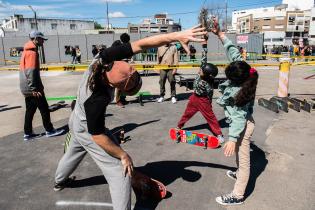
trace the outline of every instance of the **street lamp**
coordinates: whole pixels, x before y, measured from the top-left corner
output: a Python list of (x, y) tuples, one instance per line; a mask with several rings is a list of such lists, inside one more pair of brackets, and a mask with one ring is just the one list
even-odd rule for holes
[(27, 6), (33, 11), (35, 20), (36, 30), (38, 30), (37, 18), (36, 11), (31, 7), (33, 6), (29, 5)]

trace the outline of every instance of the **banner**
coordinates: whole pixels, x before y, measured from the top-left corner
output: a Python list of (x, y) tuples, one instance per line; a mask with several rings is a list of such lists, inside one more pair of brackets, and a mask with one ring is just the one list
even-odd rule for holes
[(244, 44), (248, 43), (248, 36), (247, 35), (243, 35), (241, 36), (237, 36), (237, 44)]

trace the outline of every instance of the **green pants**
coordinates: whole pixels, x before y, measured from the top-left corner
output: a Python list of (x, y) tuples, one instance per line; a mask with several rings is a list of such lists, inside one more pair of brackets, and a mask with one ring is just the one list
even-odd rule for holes
[(164, 97), (165, 95), (165, 86), (166, 80), (167, 78), (170, 84), (171, 90), (171, 96), (174, 97), (176, 96), (176, 89), (175, 85), (176, 85), (175, 77), (172, 73), (173, 71), (172, 69), (170, 70), (160, 70), (160, 82), (159, 80), (160, 88), (160, 96)]

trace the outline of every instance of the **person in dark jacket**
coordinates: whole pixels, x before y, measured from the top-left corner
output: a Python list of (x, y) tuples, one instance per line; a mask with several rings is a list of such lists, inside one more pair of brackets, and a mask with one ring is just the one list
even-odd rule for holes
[(43, 124), (46, 130), (46, 136), (49, 137), (60, 135), (64, 130), (55, 130), (51, 122), (50, 114), (44, 92), (44, 87), (41, 80), (40, 73), (40, 64), (39, 60), (38, 47), (43, 45), (44, 41), (47, 40), (42, 33), (37, 31), (34, 31), (29, 34), (30, 40), (24, 46), (24, 50), (22, 54), (20, 65), (20, 88), (22, 93), (25, 97), (26, 109), (24, 127), (24, 141), (30, 140), (40, 135), (33, 134), (32, 123), (33, 117), (35, 113), (37, 108), (39, 109), (42, 117)]

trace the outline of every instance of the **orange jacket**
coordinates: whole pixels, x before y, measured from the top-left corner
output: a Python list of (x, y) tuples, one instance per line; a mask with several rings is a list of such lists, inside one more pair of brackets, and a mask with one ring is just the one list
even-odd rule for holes
[(32, 41), (28, 41), (24, 46), (24, 50), (20, 61), (20, 88), (23, 95), (27, 96), (31, 95), (33, 91), (39, 92), (43, 92), (44, 88), (44, 87), (41, 80), (40, 73), (39, 56), (37, 51), (37, 47), (35, 45)]

